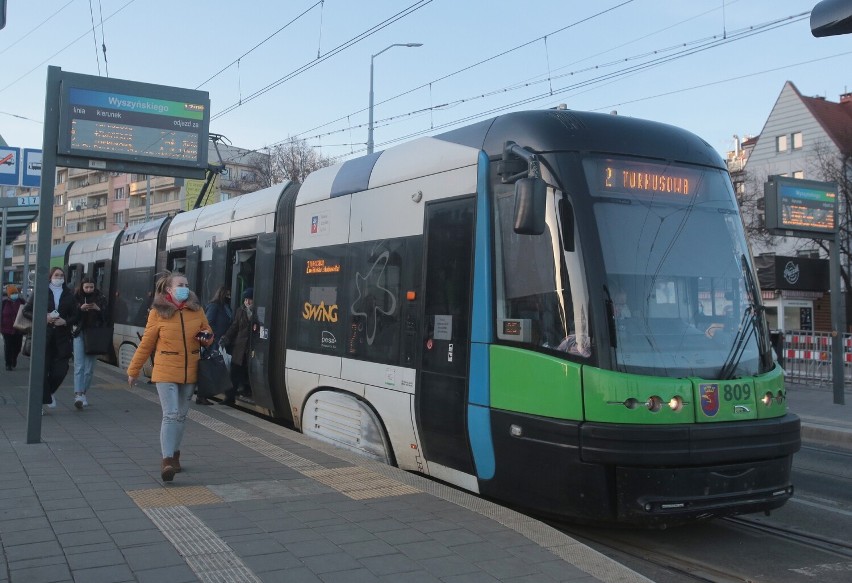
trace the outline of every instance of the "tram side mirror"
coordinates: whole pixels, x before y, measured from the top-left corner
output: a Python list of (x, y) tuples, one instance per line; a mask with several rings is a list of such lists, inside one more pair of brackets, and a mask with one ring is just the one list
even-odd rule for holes
[(811, 29), (813, 37), (822, 37), (852, 33), (852, 4), (847, 0), (823, 0), (815, 5), (811, 12), (810, 21)]
[(514, 231), (519, 234), (530, 235), (541, 235), (545, 230), (546, 182), (538, 177), (528, 177), (516, 180), (515, 189)]

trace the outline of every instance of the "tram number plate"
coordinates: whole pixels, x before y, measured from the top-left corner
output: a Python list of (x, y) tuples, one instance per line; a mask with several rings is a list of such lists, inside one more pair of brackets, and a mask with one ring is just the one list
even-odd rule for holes
[(736, 401), (734, 402), (750, 401), (752, 397), (752, 393), (751, 386), (747, 383), (737, 383), (733, 384), (725, 384), (722, 388), (722, 399), (727, 402)]

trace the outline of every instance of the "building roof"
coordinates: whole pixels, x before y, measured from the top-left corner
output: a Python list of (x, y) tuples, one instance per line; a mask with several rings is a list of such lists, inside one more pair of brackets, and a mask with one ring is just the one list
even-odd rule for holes
[(840, 103), (829, 101), (822, 97), (808, 97), (801, 94), (793, 83), (788, 81), (792, 88), (835, 144), (844, 155), (852, 155), (852, 101), (849, 94), (842, 95)]

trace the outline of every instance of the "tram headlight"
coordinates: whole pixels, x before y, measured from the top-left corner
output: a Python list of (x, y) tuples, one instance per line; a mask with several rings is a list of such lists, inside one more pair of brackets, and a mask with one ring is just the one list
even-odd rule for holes
[(763, 397), (761, 400), (763, 404), (767, 407), (771, 405), (774, 399), (773, 395), (771, 392), (767, 392)]
[(671, 410), (675, 412), (682, 410), (683, 406), (683, 400), (678, 394), (669, 400), (668, 405)]
[(663, 400), (658, 396), (651, 396), (645, 403), (647, 409), (650, 411), (655, 413), (661, 411)]

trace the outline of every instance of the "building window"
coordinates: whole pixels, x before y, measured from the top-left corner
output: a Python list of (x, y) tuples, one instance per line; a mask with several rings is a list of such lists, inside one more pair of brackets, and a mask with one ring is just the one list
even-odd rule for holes
[(55, 206), (62, 206), (64, 203), (64, 195), (59, 195), (55, 197)]
[(804, 172), (802, 171), (794, 171), (792, 174), (793, 178), (798, 179), (804, 179)]
[(63, 218), (64, 217), (60, 216), (54, 218), (54, 227), (59, 228), (63, 227), (62, 222)]
[(37, 243), (30, 243), (29, 248), (29, 254), (33, 254), (37, 252)]
[(121, 225), (125, 222), (124, 217), (124, 211), (120, 212), (114, 213), (113, 219), (113, 223), (117, 225)]
[(787, 135), (776, 136), (776, 152), (784, 152), (788, 150), (788, 140)]
[(797, 132), (792, 134), (792, 145), (793, 149), (801, 149), (803, 146), (803, 139), (802, 132)]
[(53, 240), (53, 245), (58, 245), (62, 243), (62, 239), (60, 238), (56, 238), (54, 239)]
[(114, 199), (117, 200), (121, 200), (125, 198), (127, 196), (125, 187), (121, 186), (123, 187), (117, 187), (115, 190), (114, 195)]

